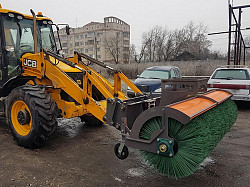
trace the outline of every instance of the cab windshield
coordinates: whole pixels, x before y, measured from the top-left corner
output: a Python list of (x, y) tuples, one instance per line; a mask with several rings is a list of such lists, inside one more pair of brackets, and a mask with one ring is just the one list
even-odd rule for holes
[[(12, 77), (17, 75), (17, 70), (19, 66), (19, 60), (23, 54), (28, 53), (26, 52), (34, 53), (34, 49), (33, 28), (33, 20), (27, 19), (18, 19), (15, 17), (10, 17), (7, 15), (3, 15), (4, 32), (5, 38), (7, 55), (8, 59), (8, 77)], [(46, 21), (37, 21), (37, 25), (38, 51), (42, 48), (48, 50), (56, 52), (57, 51), (53, 33), (52, 26)]]

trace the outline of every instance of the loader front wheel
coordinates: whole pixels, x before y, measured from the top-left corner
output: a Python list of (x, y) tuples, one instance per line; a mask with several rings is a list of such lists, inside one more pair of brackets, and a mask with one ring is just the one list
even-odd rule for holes
[(27, 148), (37, 148), (41, 146), (51, 138), (55, 131), (57, 125), (56, 116), (57, 115), (55, 102), (51, 100), (50, 95), (46, 93), (44, 89), (42, 89), (37, 86), (32, 86), (24, 85), (26, 86), (21, 86), (14, 89), (12, 91), (9, 95), (6, 100), (6, 112), (7, 120), (11, 132), (18, 145)]

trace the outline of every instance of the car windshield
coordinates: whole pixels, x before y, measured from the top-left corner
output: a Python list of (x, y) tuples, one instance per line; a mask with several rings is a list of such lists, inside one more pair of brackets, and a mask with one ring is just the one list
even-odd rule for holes
[(212, 78), (215, 79), (220, 79), (237, 80), (248, 80), (249, 78), (249, 77), (246, 70), (242, 69), (221, 69), (216, 71)]
[(155, 70), (146, 70), (144, 71), (143, 71), (139, 77), (141, 78), (152, 79), (168, 79), (169, 77), (169, 71)]

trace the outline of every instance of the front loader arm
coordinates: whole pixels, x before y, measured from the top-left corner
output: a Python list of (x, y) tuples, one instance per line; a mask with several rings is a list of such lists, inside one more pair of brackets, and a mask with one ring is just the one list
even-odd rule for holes
[[(83, 54), (75, 53), (74, 58), (66, 59), (50, 51), (42, 50), (42, 52), (35, 54), (26, 53), (22, 58), (22, 62), (23, 76), (33, 76), (37, 77), (37, 83), (42, 86), (50, 88), (46, 90), (51, 94), (53, 100), (57, 103), (58, 107), (62, 112), (63, 117), (70, 118), (86, 114), (93, 115), (100, 120), (104, 122), (107, 111), (107, 100), (116, 98), (123, 101), (128, 99), (121, 89), (121, 81), (128, 85), (137, 95), (142, 95), (142, 92), (120, 71), (118, 71), (102, 63)], [(90, 67), (82, 62), (80, 58), (86, 58), (92, 62), (96, 63), (99, 65), (112, 71), (114, 75), (114, 86), (106, 79)], [(82, 74), (82, 78), (78, 81), (83, 84), (80, 86), (78, 82), (70, 77), (65, 71), (69, 70), (77, 73), (78, 72)], [(92, 91), (94, 85), (106, 100), (96, 100), (93, 98)], [(66, 92), (73, 100), (72, 102), (66, 101), (61, 98), (61, 93), (62, 91)], [(26, 63), (27, 61), (31, 63)]]
[[(81, 88), (76, 82), (57, 66), (58, 60), (54, 59), (49, 55), (44, 53), (45, 52), (41, 52), (37, 54), (30, 54), (28, 53), (23, 56), (21, 60), (22, 62), (23, 76), (32, 76), (37, 77), (37, 83), (42, 86), (49, 88), (48, 91), (51, 95), (52, 99), (57, 103), (58, 107), (62, 112), (63, 117), (70, 118), (83, 115), (88, 113), (92, 114), (97, 118), (102, 121), (104, 116), (106, 112), (106, 108), (105, 104), (96, 102), (86, 90)], [(98, 80), (91, 77), (90, 73), (79, 67), (77, 68), (82, 70), (84, 76), (82, 81), (89, 80), (98, 84)], [(62, 100), (60, 95), (61, 89), (76, 101), (74, 102), (69, 102)], [(106, 97), (113, 98), (112, 94), (106, 90), (104, 86), (100, 85), (99, 89)], [(87, 83), (83, 87), (87, 87), (88, 81), (84, 81)], [(28, 64), (25, 62), (27, 61), (31, 62)]]
[[(85, 68), (87, 69), (85, 70), (89, 70), (92, 72), (106, 84), (109, 88), (112, 94), (122, 100), (126, 100), (127, 99), (124, 93), (122, 92), (121, 87), (121, 81), (123, 81), (126, 85), (132, 89), (137, 96), (143, 95), (141, 91), (124, 75), (121, 71), (113, 69), (113, 68), (93, 58), (92, 58), (85, 54), (81, 53), (75, 52), (74, 58), (70, 60), (72, 60), (76, 63), (78, 63), (80, 67)], [(88, 60), (90, 62), (98, 65), (102, 67), (103, 68), (107, 69), (113, 73), (114, 77), (114, 85), (113, 85), (98, 73), (90, 67), (82, 62), (82, 59)]]

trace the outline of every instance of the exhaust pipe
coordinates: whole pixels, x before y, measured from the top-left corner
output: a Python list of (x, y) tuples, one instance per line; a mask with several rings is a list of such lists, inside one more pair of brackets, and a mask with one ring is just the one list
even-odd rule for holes
[(37, 53), (37, 32), (36, 17), (35, 13), (31, 8), (30, 11), (32, 13), (33, 19), (33, 32), (34, 46), (34, 53)]

